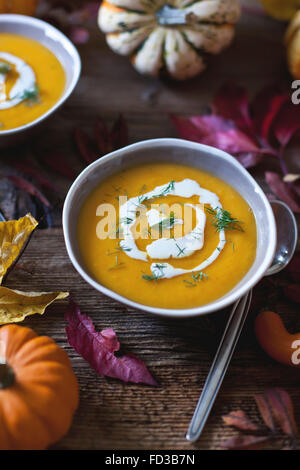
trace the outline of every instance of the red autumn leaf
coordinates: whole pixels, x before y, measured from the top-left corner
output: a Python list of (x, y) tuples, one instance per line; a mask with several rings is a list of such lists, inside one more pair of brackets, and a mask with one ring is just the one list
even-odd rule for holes
[(117, 149), (125, 146), (128, 145), (128, 131), (127, 124), (125, 120), (121, 114), (114, 124), (111, 133), (111, 140), (114, 144), (114, 148)]
[(50, 169), (66, 178), (71, 180), (72, 181), (76, 178), (77, 174), (66, 160), (65, 155), (60, 153), (50, 153), (52, 154), (44, 155), (43, 157), (43, 161)]
[(300, 107), (292, 103), (289, 99), (281, 108), (280, 112), (275, 121), (273, 127), (273, 131), (275, 136), (282, 146), (287, 146), (291, 139), (300, 128)]
[(245, 168), (250, 168), (255, 166), (261, 162), (263, 158), (264, 154), (263, 152), (254, 153), (248, 152), (250, 153), (242, 153), (234, 156)]
[(92, 320), (85, 315), (81, 314), (78, 306), (71, 300), (64, 318), (69, 322), (66, 328), (67, 336), (69, 343), (94, 369), (100, 375), (119, 379), (126, 382), (143, 383), (154, 386), (158, 385), (149, 372), (145, 364), (139, 359), (132, 355), (125, 355), (121, 357), (116, 357), (115, 352), (119, 350), (120, 344), (114, 331), (110, 328), (96, 333)]
[(214, 98), (212, 107), (216, 113), (226, 119), (232, 120), (238, 128), (248, 133), (253, 134), (252, 127), (252, 122), (249, 113), (248, 95), (245, 89), (232, 83), (226, 83), (219, 90)]
[(194, 116), (187, 119), (172, 115), (171, 119), (180, 136), (185, 139), (194, 141), (216, 147), (229, 153), (235, 154), (236, 158), (247, 168), (254, 166), (261, 161), (263, 154), (262, 150), (256, 145), (255, 141), (242, 131), (234, 128), (232, 122), (214, 115)]
[(20, 176), (14, 174), (10, 174), (2, 171), (2, 175), (3, 175), (9, 180), (17, 187), (22, 190), (37, 198), (47, 207), (51, 207), (51, 205), (47, 198), (43, 195), (41, 191), (32, 183), (28, 181), (24, 178)]
[(277, 85), (273, 85), (264, 88), (258, 93), (254, 99), (251, 107), (252, 111), (254, 125), (257, 133), (261, 138), (264, 144), (269, 141), (269, 137), (271, 127), (274, 120), (276, 116), (277, 116), (283, 105), (289, 98), (287, 94), (283, 92)]
[(285, 296), (294, 302), (299, 303), (300, 303), (300, 284), (290, 284), (284, 287), (284, 292)]
[(241, 435), (229, 439), (221, 443), (221, 447), (232, 450), (256, 450), (263, 449), (268, 444), (269, 437), (263, 436), (259, 436), (247, 435), (243, 436)]
[(266, 172), (265, 175), (266, 181), (275, 195), (284, 201), (291, 209), (293, 211), (300, 214), (300, 204), (298, 200), (297, 196), (293, 190), (288, 184), (284, 183), (282, 179), (279, 174), (272, 172)]
[(102, 119), (98, 117), (95, 122), (94, 127), (94, 134), (98, 150), (100, 154), (101, 157), (112, 150), (112, 144), (110, 134), (108, 130), (107, 126), (103, 119)]
[(254, 152), (256, 153), (260, 151), (253, 140), (249, 138), (246, 134), (242, 132), (237, 129), (231, 129), (227, 131), (221, 131), (212, 133), (201, 140), (203, 144), (214, 146), (229, 153), (236, 154), (247, 152), (247, 153)]
[(268, 401), (264, 395), (255, 395), (254, 398), (255, 400), (261, 416), (264, 422), (269, 429), (273, 432), (275, 431), (275, 426), (270, 405)]
[(25, 163), (21, 162), (14, 162), (14, 168), (18, 170), (22, 173), (26, 175), (30, 176), (37, 180), (40, 185), (46, 187), (51, 190), (57, 193), (57, 189), (55, 185), (47, 178), (41, 174), (38, 168), (33, 165), (32, 165), (30, 161), (26, 161)]
[(289, 395), (285, 390), (278, 388), (268, 390), (265, 394), (266, 398), (267, 399), (272, 410), (273, 417), (276, 422), (280, 427), (285, 434), (292, 436), (298, 435), (298, 429), (295, 420), (294, 415), (294, 411), (292, 401)]
[(288, 267), (289, 271), (291, 276), (294, 281), (300, 281), (300, 254), (299, 252), (295, 254), (290, 263)]
[(98, 159), (98, 156), (94, 150), (93, 145), (93, 143), (90, 138), (83, 130), (79, 128), (75, 128), (74, 131), (74, 136), (79, 152), (85, 163), (89, 165), (93, 162)]
[(229, 426), (232, 426), (244, 431), (255, 431), (259, 430), (259, 427), (249, 419), (243, 410), (236, 410), (238, 411), (233, 411), (231, 412), (227, 415), (222, 416), (222, 418), (225, 424)]

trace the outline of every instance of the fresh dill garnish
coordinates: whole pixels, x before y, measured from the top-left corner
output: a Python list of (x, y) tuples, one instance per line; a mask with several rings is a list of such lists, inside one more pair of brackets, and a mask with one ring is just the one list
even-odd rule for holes
[(196, 283), (194, 283), (190, 281), (185, 279), (185, 280), (182, 281), (186, 284), (187, 284), (186, 287), (196, 287)]
[(178, 257), (185, 254), (184, 253), (184, 252), (186, 248), (185, 247), (181, 248), (175, 241), (176, 247), (177, 247), (179, 251), (178, 250), (177, 257)]
[(138, 196), (138, 201), (139, 205), (143, 204), (144, 202), (148, 200), (155, 199), (165, 196), (169, 193), (174, 190), (175, 186), (175, 181), (171, 181), (160, 193), (151, 197), (144, 195)]
[(106, 270), (110, 271), (116, 269), (117, 269), (124, 266), (125, 263), (121, 262), (118, 262), (118, 256), (116, 256), (115, 259), (115, 265), (114, 265)]
[(121, 247), (116, 248), (117, 250), (125, 252), (129, 252), (132, 251), (132, 248), (120, 246)]
[(7, 63), (1, 61), (0, 64), (0, 74), (4, 74), (4, 75), (10, 72), (12, 69), (11, 65)]
[(149, 200), (149, 198), (147, 196), (143, 195), (139, 196), (138, 197), (138, 205), (142, 205), (144, 202)]
[(173, 211), (170, 214), (170, 216), (162, 220), (156, 224), (151, 227), (155, 229), (155, 230), (159, 230), (160, 234), (161, 233), (163, 229), (169, 229), (174, 227), (175, 223), (175, 215)]
[(153, 196), (153, 198), (157, 198), (162, 197), (166, 195), (172, 191), (174, 190), (175, 186), (175, 181), (172, 180), (162, 191), (160, 194)]
[(163, 269), (167, 266), (164, 264), (157, 263), (153, 266), (159, 271), (159, 273), (155, 273), (152, 275), (148, 275), (144, 274), (143, 273), (142, 278), (148, 281), (154, 281), (160, 279), (164, 277), (164, 274)]
[(155, 275), (144, 275), (146, 274), (142, 275), (142, 278), (148, 281), (153, 281), (157, 280), (161, 278), (161, 276), (157, 275), (153, 274)]
[(114, 255), (118, 254), (118, 251), (116, 251), (110, 252), (108, 249), (106, 252), (107, 257), (108, 256), (110, 256), (116, 254)]
[(196, 273), (191, 273), (191, 275), (190, 275), (192, 280), (184, 279), (183, 281), (186, 285), (186, 287), (196, 287), (198, 282), (201, 281), (205, 280), (203, 279), (208, 279), (208, 277), (203, 271)]
[(125, 217), (121, 219), (120, 219), (119, 223), (125, 223), (127, 225), (131, 224), (131, 223), (135, 220), (129, 217)]
[(155, 268), (159, 270), (160, 274), (159, 272), (160, 276), (161, 276), (165, 275), (164, 274), (163, 270), (167, 267), (166, 266), (165, 264), (156, 263), (154, 266)]
[(16, 98), (19, 98), (24, 101), (27, 101), (30, 105), (35, 103), (39, 103), (40, 101), (40, 92), (39, 87), (36, 83), (33, 88), (29, 90), (24, 90), (22, 94), (21, 95), (17, 95)]
[(218, 207), (214, 209), (206, 207), (205, 209), (207, 213), (211, 216), (210, 218), (213, 226), (215, 227), (217, 232), (224, 230), (235, 230), (239, 231), (244, 232), (244, 231), (241, 225), (243, 223), (237, 219), (232, 217), (230, 213), (222, 208)]

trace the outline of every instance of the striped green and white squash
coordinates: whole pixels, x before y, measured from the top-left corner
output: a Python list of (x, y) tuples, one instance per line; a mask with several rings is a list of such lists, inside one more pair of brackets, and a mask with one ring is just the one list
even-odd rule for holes
[(238, 19), (240, 14), (239, 0), (168, 0), (109, 0), (105, 0), (100, 7), (98, 21), (100, 29), (105, 33), (107, 42), (111, 49), (122, 55), (131, 56), (131, 60), (135, 68), (141, 73), (155, 76), (164, 71), (173, 78), (179, 80), (187, 79), (196, 75), (204, 70), (206, 65), (205, 57), (209, 54), (218, 54), (231, 43), (234, 33), (234, 26)]

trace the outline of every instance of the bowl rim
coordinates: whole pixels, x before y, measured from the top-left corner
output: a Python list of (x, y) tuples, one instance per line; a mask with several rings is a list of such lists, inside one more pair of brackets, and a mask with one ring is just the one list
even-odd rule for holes
[[(216, 148), (199, 143), (175, 138), (159, 138), (141, 141), (127, 146), (112, 152), (98, 159), (83, 170), (77, 177), (72, 184), (65, 199), (62, 216), (64, 239), (68, 255), (73, 265), (83, 279), (98, 291), (119, 302), (133, 308), (153, 314), (167, 317), (180, 318), (187, 318), (200, 316), (215, 312), (231, 305), (257, 284), (272, 263), (276, 247), (277, 233), (275, 219), (271, 206), (266, 196), (261, 188), (255, 180), (237, 160), (229, 154)], [(225, 158), (254, 185), (254, 190), (260, 195), (265, 207), (270, 228), (270, 241), (265, 253), (264, 259), (260, 266), (249, 280), (242, 286), (230, 295), (225, 294), (226, 297), (218, 299), (210, 303), (197, 307), (182, 309), (169, 309), (144, 305), (129, 299), (115, 292), (99, 283), (86, 271), (81, 267), (72, 249), (69, 232), (70, 233), (69, 215), (73, 198), (80, 188), (81, 184), (94, 169), (99, 166), (120, 156), (125, 156), (128, 151), (150, 147), (161, 146), (173, 145), (174, 147), (183, 146), (187, 149), (205, 150)]]
[[(69, 97), (77, 85), (81, 72), (82, 65), (80, 56), (76, 48), (66, 35), (61, 32), (61, 31), (45, 21), (38, 18), (17, 14), (0, 14), (0, 23), (13, 24), (25, 24), (33, 27), (38, 27), (44, 30), (52, 31), (69, 52), (74, 61), (74, 71), (72, 79), (68, 87), (64, 91), (59, 100), (49, 109), (43, 114), (37, 118), (35, 120), (21, 126), (11, 129), (0, 131), (0, 137), (15, 134), (24, 131), (33, 127), (45, 120), (61, 106)], [(63, 63), (59, 60), (65, 72), (66, 69)]]

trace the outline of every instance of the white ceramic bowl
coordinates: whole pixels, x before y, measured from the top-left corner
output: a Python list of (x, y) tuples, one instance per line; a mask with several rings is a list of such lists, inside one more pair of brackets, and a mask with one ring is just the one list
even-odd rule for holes
[[(260, 187), (252, 177), (232, 156), (218, 149), (193, 142), (177, 139), (166, 138), (143, 141), (113, 152), (101, 158), (90, 165), (79, 175), (70, 188), (65, 201), (63, 212), (63, 228), (67, 251), (72, 263), (82, 277), (98, 291), (129, 306), (151, 313), (172, 317), (189, 317), (207, 314), (221, 309), (231, 304), (243, 295), (261, 279), (272, 262), (276, 246), (276, 226), (272, 209), (265, 195)], [(158, 162), (174, 162), (198, 168), (213, 174), (233, 186), (244, 198), (252, 208), (257, 223), (257, 249), (255, 261), (246, 275), (230, 292), (213, 302), (199, 307), (184, 309), (166, 309), (148, 306), (137, 303), (114, 292), (96, 281), (87, 268), (82, 260), (78, 246), (77, 235), (77, 225), (78, 215), (82, 205), (86, 198), (95, 187), (109, 176), (123, 169), (145, 163), (155, 163)]]
[(0, 14), (0, 32), (18, 34), (33, 39), (37, 41), (49, 49), (58, 59), (65, 70), (66, 78), (66, 82), (64, 91), (62, 95), (52, 108), (35, 120), (27, 124), (14, 129), (6, 130), (0, 132), (0, 146), (14, 145), (26, 137), (41, 123), (58, 109), (67, 99), (73, 91), (79, 79), (81, 70), (81, 62), (80, 57), (76, 49), (70, 40), (62, 33), (51, 25), (41, 20), (29, 16), (12, 14)]

